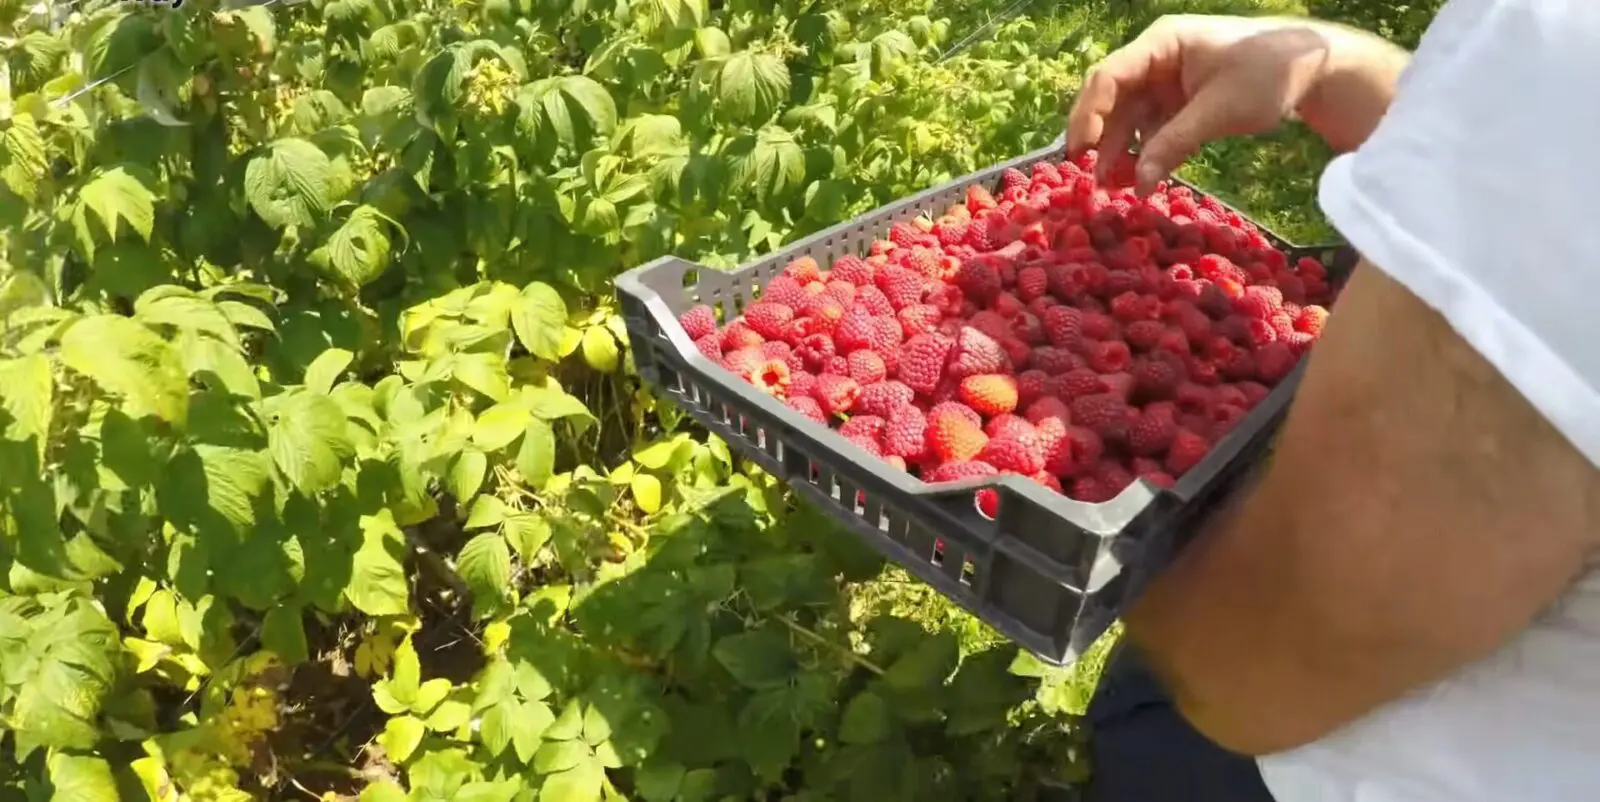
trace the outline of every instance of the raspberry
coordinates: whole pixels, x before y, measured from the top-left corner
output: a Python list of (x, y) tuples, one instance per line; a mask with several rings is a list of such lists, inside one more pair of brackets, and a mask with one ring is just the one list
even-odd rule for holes
[(876, 457), (880, 457), (884, 456), (880, 442), (878, 440), (864, 436), (846, 436), (847, 440), (861, 448)]
[(865, 306), (874, 316), (895, 314), (895, 309), (884, 292), (874, 285), (867, 285), (859, 288), (855, 297), (855, 304)]
[(975, 426), (981, 427), (983, 423), (982, 416), (963, 403), (956, 401), (945, 401), (936, 404), (928, 411), (929, 420), (937, 416), (949, 414), (955, 414), (969, 421)]
[(962, 290), (965, 296), (979, 303), (990, 303), (1000, 294), (1003, 288), (1000, 274), (992, 267), (977, 260), (967, 260), (962, 263), (954, 278), (954, 284)]
[(993, 466), (986, 463), (968, 460), (946, 461), (931, 469), (922, 476), (923, 481), (929, 483), (937, 483), (955, 481), (972, 478), (987, 477), (998, 475), (999, 471)]
[(834, 298), (847, 307), (853, 303), (857, 290), (855, 285), (845, 281), (831, 279), (826, 283), (825, 293)]
[(1099, 479), (1093, 476), (1078, 476), (1064, 492), (1068, 497), (1081, 502), (1090, 503), (1102, 503), (1115, 498), (1116, 492), (1109, 492)]
[(1031, 423), (1038, 424), (1045, 420), (1052, 419), (1058, 420), (1064, 424), (1071, 419), (1070, 408), (1067, 403), (1058, 398), (1045, 396), (1027, 407), (1024, 412), (1024, 418)]
[(818, 294), (805, 297), (801, 302), (800, 310), (803, 315), (813, 318), (818, 331), (831, 332), (845, 313), (845, 307), (834, 297), (824, 294)]
[(1284, 312), (1280, 311), (1272, 314), (1267, 318), (1267, 323), (1274, 333), (1274, 339), (1285, 339), (1296, 333), (1294, 317)]
[(861, 391), (860, 384), (846, 376), (829, 374), (819, 375), (813, 395), (826, 413), (835, 414), (849, 411), (854, 405)]
[(905, 333), (913, 336), (934, 331), (943, 316), (939, 308), (928, 304), (920, 304), (906, 307), (898, 312), (896, 316)]
[(1186, 370), (1182, 360), (1168, 353), (1156, 351), (1136, 362), (1130, 371), (1135, 381), (1135, 392), (1141, 398), (1148, 400), (1171, 399), (1186, 377)]
[(1152, 296), (1146, 296), (1130, 290), (1114, 296), (1110, 304), (1111, 314), (1118, 320), (1128, 323), (1143, 320), (1154, 320), (1160, 316), (1160, 301)]
[(806, 396), (814, 396), (818, 377), (812, 373), (801, 370), (797, 371), (791, 366), (788, 390), (789, 397)]
[(1255, 361), (1250, 352), (1243, 349), (1234, 348), (1224, 355), (1218, 357), (1215, 363), (1219, 374), (1232, 380), (1247, 380), (1253, 378), (1256, 374), (1256, 368)]
[(1071, 416), (1074, 423), (1095, 432), (1104, 440), (1121, 440), (1126, 436), (1132, 414), (1132, 410), (1121, 396), (1108, 393), (1079, 397), (1071, 403)]
[(927, 248), (916, 247), (911, 249), (904, 261), (905, 266), (917, 272), (930, 279), (942, 279), (943, 264), (939, 253)]
[(1169, 447), (1164, 464), (1171, 476), (1180, 477), (1199, 463), (1209, 450), (1210, 444), (1202, 436), (1186, 429), (1179, 429)]
[(1128, 450), (1137, 455), (1155, 456), (1164, 452), (1172, 442), (1179, 429), (1174, 413), (1170, 408), (1152, 406), (1141, 413), (1136, 421), (1130, 428), (1128, 435)]
[(1127, 401), (1131, 401), (1134, 397), (1136, 386), (1136, 381), (1132, 374), (1125, 372), (1117, 372), (1101, 375), (1100, 380), (1106, 388), (1106, 392), (1120, 397)]
[(1303, 332), (1296, 331), (1281, 340), (1284, 344), (1288, 345), (1292, 352), (1297, 356), (1303, 355), (1317, 339), (1314, 335)]
[(792, 352), (792, 348), (788, 343), (781, 341), (769, 341), (761, 344), (758, 348), (764, 357), (781, 361), (786, 361)]
[(932, 392), (943, 378), (944, 368), (948, 355), (955, 345), (954, 341), (939, 334), (923, 334), (912, 338), (901, 351), (897, 377), (908, 386), (919, 392)]
[(1126, 467), (1119, 462), (1108, 460), (1103, 460), (1095, 466), (1092, 473), (1099, 481), (1103, 488), (1114, 497), (1118, 495), (1134, 481), (1135, 477)]
[(1129, 367), (1131, 360), (1131, 352), (1126, 342), (1113, 341), (1096, 342), (1089, 345), (1086, 356), (1089, 367), (1102, 374), (1122, 371)]
[(768, 359), (755, 368), (749, 377), (749, 382), (762, 392), (778, 397), (786, 396), (791, 377), (788, 366), (782, 360)]
[(877, 349), (882, 347), (882, 334), (875, 317), (864, 306), (856, 305), (845, 313), (834, 330), (833, 338), (839, 353), (847, 355), (854, 351), (862, 349)]
[(858, 439), (862, 438), (874, 440), (881, 438), (887, 424), (886, 419), (877, 415), (857, 414), (852, 416), (839, 426), (838, 430), (841, 435), (851, 439)]
[(696, 305), (679, 317), (679, 321), (685, 331), (692, 340), (698, 340), (716, 332), (717, 324), (715, 314), (711, 307), (706, 305)]
[(1043, 346), (1032, 350), (1028, 363), (1033, 367), (1050, 375), (1058, 375), (1083, 366), (1082, 362), (1075, 355), (1063, 348), (1052, 346)]
[(1083, 329), (1084, 316), (1077, 308), (1063, 306), (1056, 306), (1046, 310), (1043, 316), (1042, 321), (1046, 334), (1053, 345), (1072, 351), (1080, 351), (1083, 347), (1085, 336)]
[(890, 380), (870, 384), (863, 387), (854, 408), (858, 413), (886, 418), (900, 407), (911, 402), (915, 395), (913, 389), (898, 381)]
[(1028, 187), (1030, 180), (1027, 175), (1014, 168), (1007, 168), (1002, 171), (1000, 182), (1002, 190), (1007, 190), (1017, 187)]
[(1029, 476), (1029, 479), (1049, 489), (1058, 494), (1063, 492), (1061, 484), (1058, 478), (1053, 474), (1044, 469)]
[(1212, 439), (1219, 440), (1232, 430), (1247, 412), (1243, 406), (1231, 404), (1217, 404), (1211, 408), (1208, 415), (1212, 423), (1209, 434)]
[(1000, 372), (1006, 367), (1007, 355), (995, 340), (971, 326), (963, 327), (957, 335), (955, 346), (949, 353), (945, 374), (953, 378), (960, 379), (979, 374)]
[(919, 457), (926, 451), (925, 438), (927, 421), (922, 409), (907, 403), (894, 412), (889, 419), (882, 435), (882, 445), (885, 453), (911, 459)]
[(796, 354), (813, 370), (820, 372), (836, 354), (836, 348), (833, 338), (827, 334), (813, 334), (804, 338), (795, 350)]
[(1323, 307), (1315, 305), (1310, 305), (1301, 309), (1299, 314), (1294, 320), (1294, 329), (1299, 332), (1305, 333), (1317, 338), (1322, 332), (1328, 316), (1328, 310)]
[(987, 437), (977, 424), (958, 414), (946, 413), (930, 415), (924, 437), (927, 448), (942, 461), (947, 462), (971, 459), (979, 453), (987, 442)]
[(888, 265), (878, 271), (874, 279), (875, 285), (888, 299), (893, 309), (897, 310), (920, 302), (927, 286), (927, 278), (916, 271), (901, 267)]
[(959, 391), (961, 400), (982, 415), (990, 416), (1012, 411), (1016, 408), (1018, 398), (1016, 381), (1013, 377), (1002, 374), (982, 374), (967, 377), (961, 380)]
[(1263, 345), (1255, 350), (1254, 355), (1257, 371), (1257, 378), (1264, 384), (1272, 386), (1283, 380), (1294, 368), (1298, 361), (1298, 357), (1287, 343), (1274, 342)]
[(878, 353), (868, 350), (858, 350), (848, 355), (847, 360), (849, 376), (864, 387), (885, 380), (887, 373), (886, 365), (883, 359)]
[(1110, 316), (1102, 313), (1084, 313), (1081, 325), (1081, 330), (1084, 337), (1094, 340), (1112, 340), (1117, 336), (1119, 328), (1116, 320)]
[(719, 335), (713, 333), (701, 337), (695, 340), (695, 344), (698, 350), (707, 358), (720, 363), (722, 359), (723, 353)]
[(1157, 320), (1137, 320), (1126, 326), (1123, 331), (1124, 339), (1132, 348), (1142, 351), (1146, 351), (1159, 346), (1162, 337), (1167, 331), (1167, 327)]
[(1109, 388), (1105, 384), (1100, 375), (1092, 369), (1086, 368), (1075, 369), (1057, 377), (1055, 384), (1055, 394), (1068, 400), (1078, 397), (1106, 392)]
[(1090, 469), (1100, 460), (1105, 450), (1103, 438), (1095, 432), (1082, 426), (1070, 426), (1067, 430), (1067, 437), (1071, 444), (1074, 473)]
[(782, 274), (791, 278), (803, 285), (820, 280), (820, 267), (814, 258), (809, 256), (802, 256), (788, 263), (782, 270)]
[(785, 404), (800, 413), (803, 417), (822, 424), (826, 424), (828, 419), (826, 414), (816, 400), (812, 397), (795, 395), (786, 399)]
[(722, 364), (724, 368), (747, 381), (766, 361), (758, 346), (750, 346), (727, 352), (723, 357)]
[(992, 465), (1001, 470), (1025, 474), (1032, 474), (1044, 469), (1044, 457), (1039, 451), (1036, 443), (1024, 438), (1009, 435), (992, 437), (979, 453), (977, 458)]
[(1242, 314), (1252, 319), (1265, 320), (1282, 309), (1284, 301), (1284, 295), (1280, 289), (1272, 286), (1256, 285), (1245, 288), (1242, 296), (1235, 304), (1235, 308)]
[(1036, 431), (1032, 424), (1023, 417), (1009, 413), (994, 416), (984, 427), (984, 431), (989, 437), (994, 438), (1008, 435), (1024, 439), (1031, 439), (1035, 437)]
[(938, 219), (935, 224), (935, 233), (941, 244), (947, 247), (961, 244), (966, 240), (969, 220), (950, 215)]
[(1050, 375), (1040, 370), (1035, 369), (1025, 371), (1018, 376), (1018, 407), (1024, 409), (1048, 395)]
[(848, 361), (846, 357), (836, 355), (827, 361), (821, 372), (822, 375), (830, 375), (842, 377), (848, 377), (849, 373)]
[(975, 216), (969, 224), (965, 243), (980, 253), (993, 252), (998, 244), (998, 229), (1003, 225), (1003, 221), (988, 215)]
[(1026, 267), (1017, 272), (1017, 294), (1020, 299), (1026, 302), (1044, 296), (1048, 290), (1048, 280), (1045, 271), (1042, 267)]
[(888, 239), (898, 247), (909, 248), (916, 244), (920, 238), (920, 233), (907, 222), (897, 222), (891, 226)]
[(1142, 479), (1156, 487), (1166, 489), (1170, 489), (1176, 484), (1176, 480), (1169, 474), (1160, 470), (1153, 470), (1139, 473), (1138, 478)]
[(764, 341), (761, 335), (753, 330), (744, 321), (734, 321), (723, 330), (721, 336), (721, 342), (724, 352), (732, 351), (747, 347), (757, 346)]
[(834, 261), (830, 275), (830, 279), (846, 281), (859, 286), (871, 285), (875, 270), (869, 263), (859, 257), (852, 254), (847, 254)]

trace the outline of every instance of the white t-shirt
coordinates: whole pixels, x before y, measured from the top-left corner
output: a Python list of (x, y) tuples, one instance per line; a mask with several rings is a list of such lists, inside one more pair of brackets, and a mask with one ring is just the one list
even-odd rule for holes
[[(1361, 253), (1439, 312), (1593, 463), (1600, 466), (1600, 222), (1600, 1), (1596, 0), (1453, 0), (1437, 15), (1401, 82), (1398, 97), (1377, 131), (1358, 151), (1333, 161), (1322, 178), (1320, 201), (1329, 218)], [(1592, 572), (1574, 586), (1560, 604), (1492, 656), (1366, 716), (1316, 743), (1260, 759), (1262, 773), (1278, 802), (1568, 802), (1600, 799), (1600, 576)]]

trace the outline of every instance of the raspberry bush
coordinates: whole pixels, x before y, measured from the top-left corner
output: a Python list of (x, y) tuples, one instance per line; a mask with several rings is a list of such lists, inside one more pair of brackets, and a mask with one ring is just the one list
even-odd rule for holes
[[(1083, 689), (939, 605), (639, 386), (608, 282), (621, 270), (666, 253), (729, 266), (921, 188), (1047, 143), (1060, 131), (1060, 101), (1115, 29), (1089, 26), (1037, 47), (1045, 22), (1016, 19), (944, 61), (945, 50), (993, 10), (986, 2), (750, 0), (275, 0), (253, 7), (189, 0), (176, 9), (94, 0), (53, 4), (0, 3), (0, 445), (0, 799), (192, 801), (296, 798), (391, 800), (1025, 799), (1076, 765), (1071, 721)], [(910, 468), (933, 441), (1012, 467), (1035, 456), (1006, 446), (1040, 401), (1039, 377), (1018, 373), (1012, 416), (965, 414), (978, 395), (1004, 407), (987, 343), (950, 338), (973, 387), (914, 415), (903, 392), (888, 379), (915, 374), (879, 348), (889, 310), (907, 341), (939, 332), (947, 310), (936, 300), (905, 306), (932, 263), (904, 265), (899, 281), (860, 282), (867, 260), (829, 274), (856, 289), (850, 303), (825, 295), (717, 332), (718, 320), (690, 320), (708, 353), (758, 346), (762, 383), (819, 419), (854, 408), (853, 429)], [(867, 348), (766, 336), (806, 319), (845, 320), (857, 303), (873, 313), (846, 326)], [(1024, 304), (1041, 296), (1036, 272), (994, 291)], [(1081, 358), (1061, 348), (1039, 366)]]

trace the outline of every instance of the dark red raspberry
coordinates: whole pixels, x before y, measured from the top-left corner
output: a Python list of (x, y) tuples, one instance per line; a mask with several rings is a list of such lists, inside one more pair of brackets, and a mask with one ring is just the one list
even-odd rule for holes
[(1026, 408), (1036, 401), (1046, 397), (1049, 390), (1049, 383), (1050, 375), (1041, 370), (1031, 369), (1018, 375), (1018, 399), (1019, 407)]
[(1055, 395), (1065, 400), (1106, 392), (1108, 388), (1099, 374), (1092, 369), (1087, 367), (1079, 369), (1075, 369), (1055, 378), (1054, 383)]
[(1123, 371), (1130, 365), (1132, 357), (1130, 349), (1125, 342), (1113, 340), (1093, 343), (1088, 346), (1086, 357), (1089, 367), (1102, 374)]
[(962, 263), (954, 278), (954, 284), (961, 289), (965, 296), (981, 304), (991, 303), (1002, 292), (1003, 286), (1002, 278), (996, 268), (978, 260), (967, 260)]
[(1071, 416), (1074, 424), (1092, 430), (1104, 440), (1121, 441), (1126, 437), (1132, 414), (1132, 410), (1121, 396), (1107, 393), (1079, 397), (1071, 402)]
[(1131, 373), (1135, 381), (1135, 392), (1138, 397), (1147, 400), (1171, 399), (1185, 379), (1187, 374), (1186, 367), (1181, 359), (1169, 353), (1156, 351), (1137, 361), (1131, 369)]
[(1085, 338), (1083, 330), (1084, 316), (1082, 312), (1075, 308), (1067, 306), (1055, 306), (1045, 311), (1042, 321), (1046, 334), (1052, 344), (1070, 351), (1081, 351)]
[(1173, 441), (1179, 429), (1175, 416), (1171, 409), (1163, 407), (1152, 407), (1142, 411), (1128, 432), (1128, 450), (1136, 455), (1155, 456), (1162, 454)]
[(1164, 464), (1172, 476), (1179, 477), (1198, 464), (1209, 450), (1210, 444), (1204, 437), (1187, 429), (1179, 429), (1168, 449)]
[(1089, 339), (1102, 341), (1116, 338), (1119, 332), (1119, 327), (1114, 317), (1101, 313), (1088, 313), (1083, 315), (1082, 328), (1083, 336)]
[(928, 279), (917, 271), (888, 264), (877, 272), (874, 279), (876, 287), (881, 290), (895, 310), (919, 303), (926, 291)]
[(1044, 296), (1048, 291), (1048, 279), (1044, 268), (1036, 266), (1024, 267), (1017, 272), (1017, 295), (1024, 303)]
[(1283, 380), (1294, 368), (1298, 361), (1298, 357), (1287, 343), (1273, 342), (1258, 347), (1254, 353), (1258, 379), (1264, 384), (1271, 386)]

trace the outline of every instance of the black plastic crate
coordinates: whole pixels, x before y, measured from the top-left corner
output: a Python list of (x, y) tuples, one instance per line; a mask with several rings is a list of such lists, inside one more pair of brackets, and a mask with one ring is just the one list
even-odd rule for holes
[[(964, 198), (969, 185), (997, 188), (1002, 171), (1064, 156), (1060, 143), (915, 195), (806, 238), (761, 259), (732, 270), (720, 270), (673, 257), (659, 259), (619, 276), (616, 282), (639, 374), (711, 431), (828, 512), (885, 555), (1040, 658), (1057, 665), (1072, 662), (1108, 628), (1153, 572), (1163, 568), (1215, 507), (1264, 456), (1304, 370), (1303, 363), (1169, 490), (1137, 480), (1108, 503), (1077, 502), (1017, 475), (930, 485), (860, 449), (826, 426), (810, 421), (702, 356), (676, 319), (693, 305), (708, 304), (730, 321), (757, 298), (760, 288), (793, 259), (809, 254), (825, 267), (842, 254), (865, 254), (873, 240), (885, 237), (891, 225), (925, 213), (935, 218)], [(1262, 228), (1262, 233), (1293, 260), (1311, 256), (1326, 265), (1332, 283), (1340, 284), (1354, 266), (1355, 255), (1345, 246), (1299, 247)], [(976, 511), (974, 491), (988, 487), (999, 491), (999, 507), (993, 521)]]

